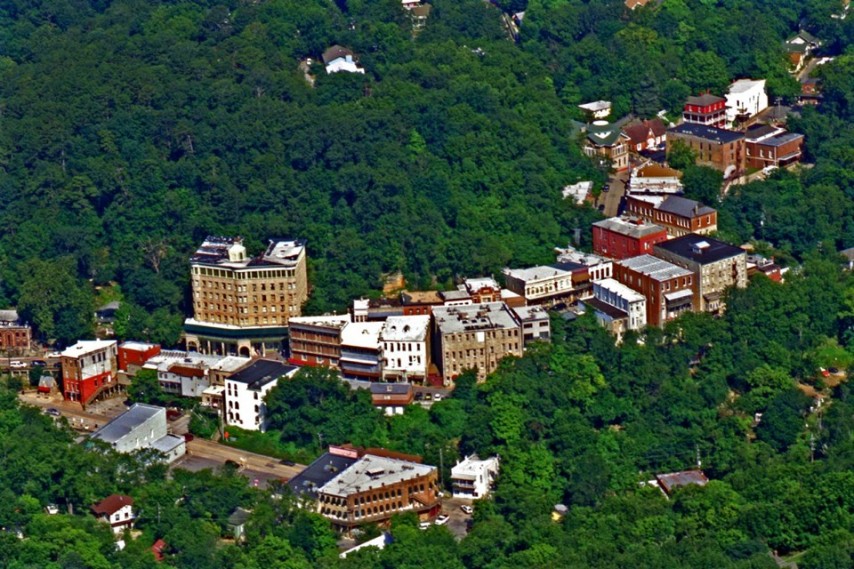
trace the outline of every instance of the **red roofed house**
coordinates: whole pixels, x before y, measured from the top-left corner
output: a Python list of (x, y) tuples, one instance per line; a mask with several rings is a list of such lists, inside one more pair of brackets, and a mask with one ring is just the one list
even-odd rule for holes
[(154, 543), (151, 548), (151, 550), (157, 562), (161, 562), (164, 560), (164, 556), (163, 552), (168, 546), (166, 542), (162, 539), (157, 539)]
[(130, 496), (114, 494), (93, 505), (91, 509), (94, 515), (101, 521), (110, 524), (114, 534), (120, 534), (126, 529), (132, 529), (135, 517), (132, 507), (134, 502)]
[(666, 133), (667, 127), (659, 118), (635, 122), (629, 124), (623, 128), (623, 132), (629, 139), (630, 149), (635, 152), (639, 152), (646, 149), (653, 149), (662, 145), (666, 140)]

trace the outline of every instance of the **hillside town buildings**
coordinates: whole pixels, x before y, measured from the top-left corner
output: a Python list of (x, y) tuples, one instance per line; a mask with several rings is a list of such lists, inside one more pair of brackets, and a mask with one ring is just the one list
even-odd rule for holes
[(17, 311), (13, 310), (0, 310), (0, 350), (10, 354), (23, 354), (29, 351), (31, 343), (31, 327), (21, 321)]
[(766, 80), (739, 79), (731, 84), (725, 97), (726, 101), (726, 120), (729, 127), (746, 122), (768, 108), (768, 98), (765, 88)]
[(684, 123), (720, 128), (726, 127), (726, 99), (706, 93), (698, 96), (690, 96), (685, 103), (682, 116)]
[(140, 403), (135, 403), (131, 408), (115, 418), (91, 435), (91, 440), (97, 440), (108, 444), (117, 452), (126, 454), (146, 449), (154, 450), (161, 453), (167, 463), (173, 462), (186, 454), (185, 438), (168, 433), (166, 409), (162, 407)]

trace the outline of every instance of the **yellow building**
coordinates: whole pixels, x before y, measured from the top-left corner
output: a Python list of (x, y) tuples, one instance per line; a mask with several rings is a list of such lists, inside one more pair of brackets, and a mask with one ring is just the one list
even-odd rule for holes
[(194, 317), (185, 321), (185, 340), (188, 349), (209, 353), (252, 355), (265, 355), (266, 351), (280, 349), (282, 340), (286, 335), (289, 319), (300, 315), (302, 306), (308, 298), (305, 241), (296, 239), (271, 239), (265, 253), (255, 257), (248, 256), (242, 238), (208, 237), (190, 259)]

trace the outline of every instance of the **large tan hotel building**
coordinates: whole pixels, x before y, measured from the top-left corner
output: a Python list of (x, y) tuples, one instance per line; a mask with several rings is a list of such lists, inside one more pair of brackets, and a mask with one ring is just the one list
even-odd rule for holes
[(278, 351), (287, 333), (288, 322), (291, 317), (300, 316), (302, 306), (308, 297), (305, 241), (297, 239), (271, 239), (265, 253), (255, 257), (249, 257), (241, 237), (208, 237), (190, 259), (194, 317), (185, 321), (185, 341), (188, 349), (208, 353), (235, 354), (247, 356), (264, 355), (270, 350)]

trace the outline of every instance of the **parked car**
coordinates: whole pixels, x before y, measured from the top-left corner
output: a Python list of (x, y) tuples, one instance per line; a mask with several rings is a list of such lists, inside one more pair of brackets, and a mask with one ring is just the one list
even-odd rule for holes
[(419, 529), (421, 530), (425, 530), (429, 528), (432, 524), (430, 521), (419, 522)]
[(416, 392), (414, 396), (414, 400), (417, 401), (421, 401), (424, 399), (424, 395), (423, 392)]
[(47, 362), (43, 360), (32, 360), (31, 365), (35, 367), (45, 367), (47, 366)]
[(238, 470), (238, 471), (242, 469), (242, 465), (234, 460), (229, 459), (224, 462), (226, 467), (229, 467)]
[(834, 367), (832, 367), (828, 368), (828, 370), (831, 374), (835, 374), (839, 373), (839, 369)]
[(437, 517), (435, 523), (437, 525), (443, 525), (447, 524), (450, 519), (450, 516), (446, 514), (442, 514)]
[(473, 507), (468, 505), (461, 505), (460, 508), (465, 514), (472, 515), (473, 513)]
[(47, 358), (60, 358), (61, 356), (61, 352), (57, 351), (55, 351), (47, 354), (46, 355)]
[(14, 369), (19, 369), (26, 368), (28, 364), (25, 362), (17, 360), (12, 360), (10, 363), (10, 367)]
[(294, 461), (286, 459), (284, 459), (280, 461), (280, 464), (287, 466), (291, 466), (292, 467), (296, 465), (296, 464)]
[(52, 407), (45, 409), (45, 413), (49, 415), (54, 417), (58, 417), (61, 416), (61, 412), (57, 409), (53, 407)]
[(424, 400), (429, 401), (433, 399), (433, 395), (430, 393), (428, 392), (424, 394)]
[(194, 435), (190, 433), (185, 433), (184, 436), (185, 442), (189, 442), (193, 440), (194, 440)]
[(442, 395), (437, 393), (433, 396), (433, 400), (437, 402), (442, 400)]

